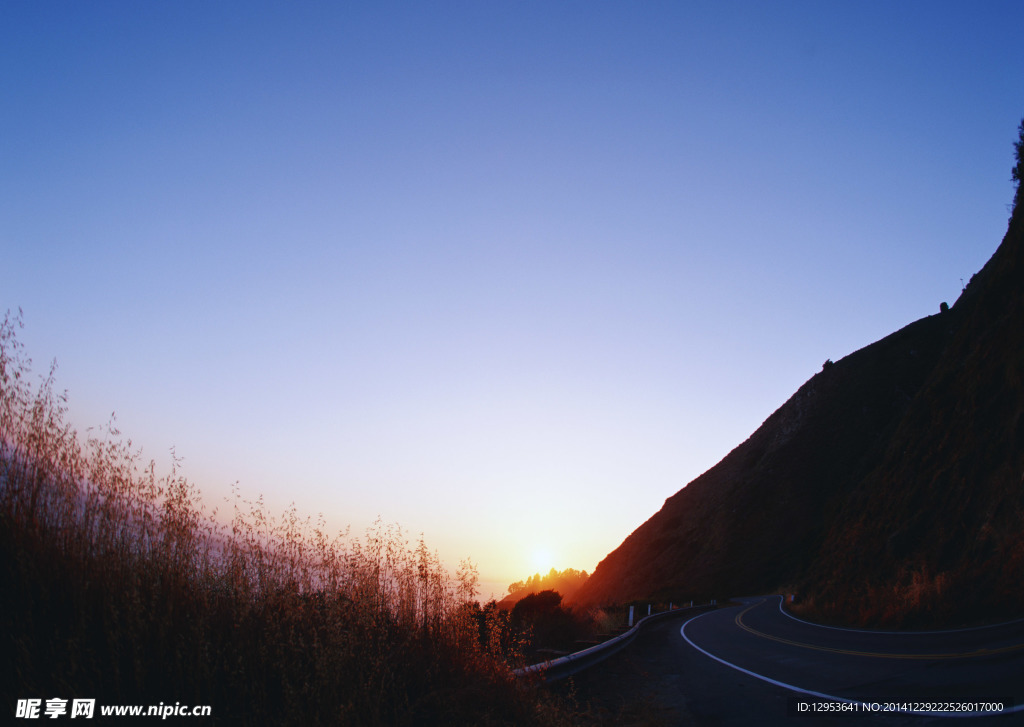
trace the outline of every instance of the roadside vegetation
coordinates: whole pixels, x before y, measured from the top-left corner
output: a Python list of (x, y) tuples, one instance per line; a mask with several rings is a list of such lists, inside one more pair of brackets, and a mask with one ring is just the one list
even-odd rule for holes
[(0, 325), (0, 636), (5, 657), (1, 678), (4, 710), (25, 698), (96, 699), (98, 704), (184, 704), (213, 706), (212, 724), (394, 725), (469, 724), (583, 724), (592, 720), (587, 711), (511, 675), (511, 669), (523, 663), (523, 637), (512, 628), (508, 612), (476, 603), (477, 572), (468, 560), (452, 576), (423, 541), (410, 542), (400, 528), (379, 523), (361, 537), (327, 534), (324, 524), (290, 511), (271, 518), (260, 500), (247, 500), (236, 491), (227, 523), (203, 506), (199, 492), (176, 467), (161, 476), (112, 425), (81, 438), (67, 421), (67, 397), (55, 388), (54, 372), (38, 377), (16, 336), (21, 318), (7, 315)]

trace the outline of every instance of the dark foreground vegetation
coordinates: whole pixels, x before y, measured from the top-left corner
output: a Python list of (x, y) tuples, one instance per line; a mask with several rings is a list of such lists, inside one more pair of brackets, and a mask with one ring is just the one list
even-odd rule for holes
[(378, 525), (361, 538), (328, 535), (321, 524), (288, 512), (281, 518), (269, 518), (259, 500), (250, 503), (236, 494), (229, 525), (204, 510), (198, 492), (176, 469), (161, 477), (111, 427), (83, 442), (66, 421), (66, 398), (54, 390), (53, 372), (34, 383), (29, 363), (15, 335), (21, 320), (7, 316), (0, 327), (0, 633), (4, 672), (0, 676), (0, 708), (12, 714), (18, 699), (96, 699), (98, 704), (160, 704), (211, 705), (213, 714), (203, 724), (401, 725), (462, 724), (587, 724), (600, 716), (512, 676), (511, 668), (522, 664), (523, 631), (511, 630), (508, 612), (476, 604), (476, 571), (468, 561), (452, 577), (422, 541), (410, 545), (399, 528)]

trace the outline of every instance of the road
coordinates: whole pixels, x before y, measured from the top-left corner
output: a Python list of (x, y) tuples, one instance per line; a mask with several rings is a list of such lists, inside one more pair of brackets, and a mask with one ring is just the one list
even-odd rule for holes
[[(627, 723), (656, 725), (856, 725), (1024, 725), (1024, 621), (982, 628), (940, 632), (871, 632), (825, 627), (798, 620), (783, 611), (780, 596), (740, 599), (733, 605), (685, 619), (667, 619), (642, 631), (629, 648), (573, 678), (571, 685), (560, 687)], [(938, 713), (933, 705), (949, 708), (980, 703), (1002, 702), (1004, 714), (996, 716), (973, 714)], [(879, 710), (891, 705), (929, 712), (925, 714), (868, 712), (865, 704)]]

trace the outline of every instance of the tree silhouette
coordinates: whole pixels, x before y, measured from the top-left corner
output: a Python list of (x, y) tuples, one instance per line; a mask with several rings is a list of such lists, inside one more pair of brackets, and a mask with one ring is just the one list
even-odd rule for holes
[(1014, 200), (1014, 213), (1016, 213), (1020, 205), (1021, 193), (1021, 183), (1024, 178), (1024, 120), (1023, 118), (1018, 129), (1019, 137), (1015, 144), (1015, 153), (1016, 163), (1011, 172), (1012, 179), (1016, 186)]
[(592, 622), (582, 614), (578, 614), (571, 609), (561, 605), (562, 595), (552, 590), (544, 590), (527, 596), (516, 604), (511, 613), (511, 622), (521, 633), (525, 634), (532, 648), (571, 648), (575, 641), (588, 633)]
[(517, 600), (522, 598), (530, 593), (534, 593), (544, 590), (556, 590), (567, 598), (577, 590), (588, 577), (587, 572), (569, 568), (562, 571), (552, 568), (547, 575), (543, 576), (538, 573), (526, 579), (510, 584), (507, 590), (509, 594)]

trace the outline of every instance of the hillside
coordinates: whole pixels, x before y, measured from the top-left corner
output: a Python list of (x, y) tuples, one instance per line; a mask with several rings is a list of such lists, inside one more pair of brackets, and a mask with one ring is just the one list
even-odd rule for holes
[[(1001, 246), (958, 301), (960, 319), (940, 359), (907, 410), (881, 458), (856, 487), (833, 518), (820, 552), (808, 574), (805, 590), (815, 595), (817, 609), (840, 619), (899, 623), (904, 614), (919, 612), (936, 624), (985, 614), (990, 617), (1019, 616), (1024, 608), (1024, 435), (1024, 317), (1024, 215), (1018, 212)], [(881, 592), (895, 593), (895, 598), (879, 598)], [(866, 605), (851, 609), (851, 598)]]
[(1020, 420), (1024, 405), (1024, 297), (1020, 284), (1024, 267), (1024, 227), (1018, 210), (999, 249), (951, 308), (915, 322), (881, 340), (825, 366), (721, 462), (666, 500), (664, 506), (602, 561), (573, 599), (583, 604), (617, 602), (640, 598), (702, 599), (789, 588), (805, 597), (805, 608), (837, 620), (874, 624), (935, 623), (963, 620), (973, 604), (992, 616), (1019, 611), (1024, 600), (1024, 543), (1019, 527), (1024, 520), (1024, 423)]

